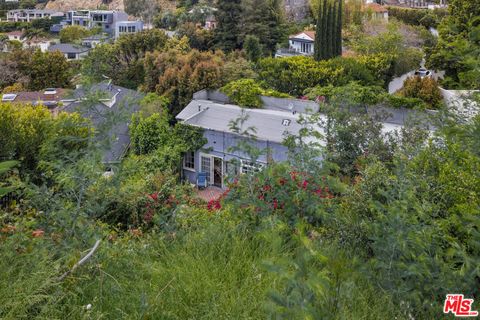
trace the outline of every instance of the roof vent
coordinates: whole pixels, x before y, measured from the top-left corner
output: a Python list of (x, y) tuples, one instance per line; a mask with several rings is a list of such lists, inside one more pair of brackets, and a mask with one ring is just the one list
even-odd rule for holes
[(13, 101), (14, 101), (17, 96), (16, 94), (3, 94), (2, 99), (2, 101), (6, 102)]
[(282, 121), (282, 125), (285, 126), (289, 126), (291, 122), (291, 120), (287, 119), (283, 119)]

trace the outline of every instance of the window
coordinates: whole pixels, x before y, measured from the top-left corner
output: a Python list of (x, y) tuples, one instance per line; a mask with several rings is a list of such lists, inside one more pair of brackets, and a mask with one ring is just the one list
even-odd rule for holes
[(75, 53), (67, 53), (67, 59), (71, 60), (72, 59), (76, 59), (76, 57), (77, 57)]
[(186, 152), (184, 156), (184, 161), (183, 165), (184, 169), (191, 170), (195, 170), (195, 156), (194, 152)]
[(311, 44), (309, 43), (301, 43), (301, 52), (304, 53), (310, 53), (311, 51)]
[(264, 166), (264, 164), (259, 163), (246, 160), (241, 160), (241, 173), (244, 174), (251, 174), (260, 171)]
[(211, 157), (209, 156), (201, 156), (201, 172), (202, 172), (206, 173), (207, 177), (207, 181), (210, 181), (211, 163)]

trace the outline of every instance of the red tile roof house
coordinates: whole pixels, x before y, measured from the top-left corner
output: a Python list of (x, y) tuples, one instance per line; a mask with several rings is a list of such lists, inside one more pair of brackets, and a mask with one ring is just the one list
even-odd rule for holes
[(288, 56), (303, 55), (313, 55), (314, 51), (315, 31), (304, 31), (294, 35), (289, 36), (289, 49), (279, 49), (275, 56), (278, 57)]
[(388, 17), (389, 17), (387, 9), (381, 5), (376, 3), (368, 3), (363, 6), (362, 11), (366, 16), (367, 17), (374, 20), (379, 20), (383, 19), (387, 21), (388, 21)]

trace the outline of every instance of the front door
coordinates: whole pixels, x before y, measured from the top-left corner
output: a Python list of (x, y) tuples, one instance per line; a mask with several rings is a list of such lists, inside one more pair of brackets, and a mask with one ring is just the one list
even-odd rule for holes
[(223, 161), (221, 158), (213, 157), (213, 164), (214, 162), (213, 169), (213, 185), (214, 185), (221, 188), (223, 183)]

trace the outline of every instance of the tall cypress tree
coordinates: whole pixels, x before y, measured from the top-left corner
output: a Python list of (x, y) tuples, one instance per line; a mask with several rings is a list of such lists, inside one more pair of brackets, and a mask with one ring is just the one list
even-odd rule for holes
[(336, 22), (337, 23), (336, 30), (336, 50), (335, 55), (337, 56), (341, 56), (342, 54), (342, 35), (343, 15), (343, 0), (338, 0), (338, 4)]
[(327, 39), (326, 43), (327, 49), (326, 57), (324, 58), (328, 59), (334, 56), (334, 28), (335, 24), (334, 15), (334, 2), (330, 1), (328, 5), (327, 22)]
[(314, 57), (317, 61), (329, 59), (336, 56), (341, 55), (342, 51), (341, 44), (342, 11), (343, 10), (342, 1), (344, 0), (319, 0), (317, 19), (315, 42), (315, 50)]
[[(324, 40), (323, 11), (322, 6), (323, 6), (322, 1), (320, 1), (319, 2), (319, 6), (317, 14), (316, 29), (314, 47), (314, 58), (317, 62), (318, 61), (322, 60), (324, 56), (324, 49), (323, 44)], [(326, 0), (323, 1), (324, 2), (326, 2)]]

